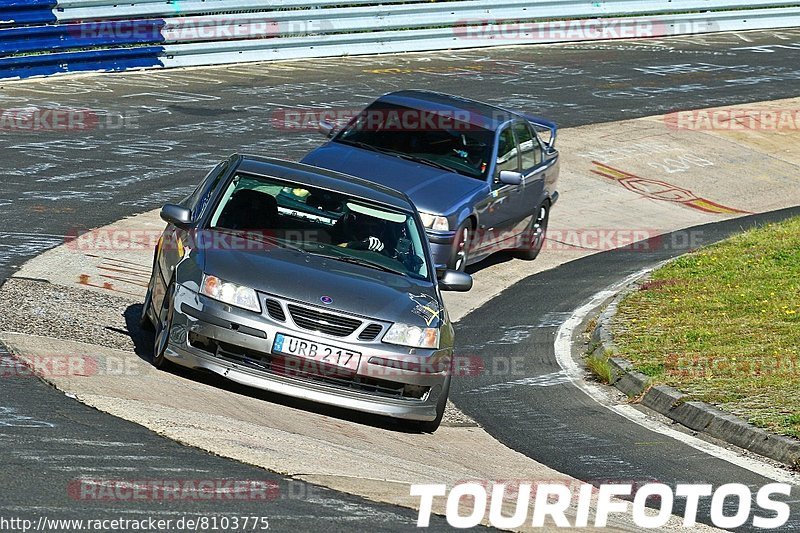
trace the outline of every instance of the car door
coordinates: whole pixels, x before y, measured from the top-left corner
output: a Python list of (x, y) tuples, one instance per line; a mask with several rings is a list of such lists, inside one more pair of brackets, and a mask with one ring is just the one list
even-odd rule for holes
[(519, 158), (518, 151), (511, 126), (507, 125), (501, 129), (497, 137), (496, 159), (492, 175), (488, 178), (490, 182), (488, 195), (477, 207), (480, 224), (478, 228), (476, 250), (479, 254), (483, 252), (490, 252), (509, 236), (509, 231), (514, 227), (514, 208), (511, 204), (518, 199), (519, 186), (502, 184), (499, 180), (499, 174), (503, 170), (519, 171)]
[[(186, 248), (196, 236), (190, 237), (187, 232), (169, 224), (165, 230), (156, 251), (156, 258), (154, 262), (154, 279), (152, 297), (154, 308), (157, 312), (161, 307), (167, 287), (172, 277), (172, 270), (182, 258)], [(231, 160), (229, 159), (220, 163), (209, 172), (198, 186), (194, 192), (181, 201), (180, 205), (191, 210), (193, 220), (198, 221), (215, 192), (231, 165)]]
[(544, 197), (544, 188), (546, 169), (543, 164), (543, 149), (534, 131), (527, 122), (519, 121), (513, 124), (514, 135), (519, 148), (521, 171), (523, 177), (518, 196), (514, 204), (516, 211), (514, 216), (515, 220), (512, 232), (517, 235), (523, 232), (530, 226), (532, 216), (536, 214), (538, 208)]

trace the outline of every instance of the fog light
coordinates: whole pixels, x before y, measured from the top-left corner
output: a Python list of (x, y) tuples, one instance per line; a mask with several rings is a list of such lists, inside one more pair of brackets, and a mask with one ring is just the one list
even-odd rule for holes
[(443, 389), (442, 385), (438, 384), (430, 388), (430, 392), (428, 398), (431, 401), (437, 401), (439, 397), (443, 391)]

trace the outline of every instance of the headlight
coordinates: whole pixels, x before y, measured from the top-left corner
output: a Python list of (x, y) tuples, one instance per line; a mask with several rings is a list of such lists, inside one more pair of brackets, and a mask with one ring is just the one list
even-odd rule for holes
[(214, 276), (204, 274), (203, 281), (201, 287), (201, 294), (228, 304), (261, 313), (261, 306), (256, 291), (251, 288), (224, 281)]
[(383, 342), (411, 347), (435, 349), (439, 348), (439, 328), (424, 328), (416, 326), (399, 323), (394, 323), (383, 337)]
[(438, 231), (449, 231), (449, 224), (447, 218), (442, 216), (439, 216), (423, 212), (420, 212), (421, 219), (425, 228), (430, 229)]

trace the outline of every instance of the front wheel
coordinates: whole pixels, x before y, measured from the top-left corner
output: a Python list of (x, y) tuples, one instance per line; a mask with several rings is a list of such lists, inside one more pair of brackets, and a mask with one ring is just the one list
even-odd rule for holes
[(172, 298), (175, 286), (171, 284), (166, 291), (157, 320), (155, 327), (155, 336), (152, 363), (156, 368), (164, 370), (169, 367), (169, 361), (166, 359), (165, 354), (169, 343), (169, 339), (172, 327), (173, 315), (173, 311)]
[(523, 236), (524, 243), (518, 254), (521, 259), (532, 260), (538, 256), (543, 246), (546, 236), (547, 229), (549, 221), (549, 203), (544, 203), (539, 208), (531, 223), (530, 227)]
[(154, 331), (154, 327), (152, 322), (148, 314), (149, 310), (152, 305), (152, 287), (148, 286), (147, 292), (144, 300), (141, 314), (139, 320), (139, 325), (142, 330)]
[(406, 424), (407, 429), (415, 432), (432, 433), (438, 429), (441, 423), (446, 408), (449, 392), (451, 378), (449, 376), (443, 386), (443, 389), (438, 400), (436, 409), (437, 415), (435, 419), (431, 421), (407, 421)]
[(450, 259), (448, 262), (448, 268), (453, 270), (464, 271), (468, 262), (469, 252), (469, 245), (471, 234), (471, 224), (467, 221), (458, 227), (456, 232)]
[(139, 325), (142, 330), (152, 331), (156, 330), (149, 314), (152, 306), (152, 296), (154, 284), (157, 276), (159, 275), (158, 270), (158, 248), (157, 246), (153, 256), (150, 279), (148, 283), (146, 295), (144, 300), (141, 314), (139, 320)]

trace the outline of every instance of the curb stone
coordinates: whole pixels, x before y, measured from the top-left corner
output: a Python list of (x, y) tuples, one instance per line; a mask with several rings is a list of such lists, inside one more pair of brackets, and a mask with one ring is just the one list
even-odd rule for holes
[[(677, 389), (664, 385), (651, 386), (649, 377), (634, 370), (631, 362), (623, 358), (613, 356), (608, 359), (612, 378), (610, 384), (631, 398), (639, 398), (639, 403), (698, 433), (702, 433), (715, 438), (798, 469), (800, 469), (800, 442), (789, 437), (773, 434), (752, 425), (743, 419), (700, 401), (685, 401), (686, 396)], [(618, 303), (629, 293), (638, 288), (641, 277), (619, 292), (598, 316), (591, 338), (593, 348), (590, 357), (598, 357), (615, 354), (616, 350), (610, 325), (617, 310)]]

